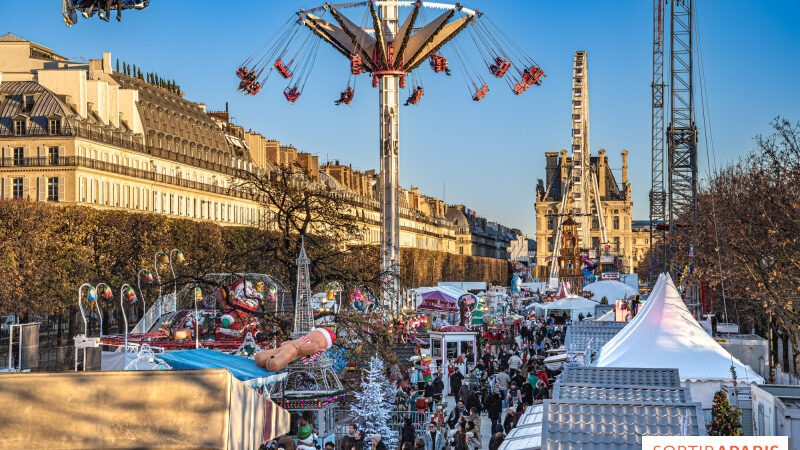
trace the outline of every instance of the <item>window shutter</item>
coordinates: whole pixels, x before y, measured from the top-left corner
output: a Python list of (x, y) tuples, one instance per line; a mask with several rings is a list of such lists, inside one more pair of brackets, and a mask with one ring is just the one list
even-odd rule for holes
[(58, 179), (58, 191), (57, 193), (58, 201), (61, 202), (65, 201), (66, 185), (64, 176), (59, 176)]
[(23, 154), (24, 158), (30, 158), (30, 148), (28, 147), (24, 147)]
[(41, 201), (46, 201), (47, 199), (47, 178), (45, 177), (39, 177), (38, 180), (38, 200)]
[[(28, 177), (24, 177), (23, 180), (23, 195), (22, 197), (27, 199), (31, 199), (30, 190), (30, 178)], [(28, 148), (26, 148), (27, 152)]]
[(3, 198), (7, 198), (5, 199), (11, 198), (12, 194), (12, 182), (11, 178), (2, 178), (2, 192)]
[(59, 158), (68, 156), (66, 155), (65, 146), (59, 146), (58, 149), (58, 154)]
[(38, 146), (36, 148), (36, 158), (41, 158), (43, 156), (42, 151), (42, 147)]

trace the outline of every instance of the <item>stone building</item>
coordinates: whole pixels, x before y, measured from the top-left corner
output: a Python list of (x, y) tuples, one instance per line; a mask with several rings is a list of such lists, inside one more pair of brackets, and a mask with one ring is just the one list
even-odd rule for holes
[[(633, 240), (634, 234), (631, 224), (631, 217), (633, 205), (627, 170), (627, 151), (621, 151), (622, 162), (621, 179), (619, 183), (609, 165), (605, 150), (600, 149), (597, 156), (590, 156), (590, 169), (597, 181), (600, 207), (599, 213), (592, 193), (589, 226), (590, 245), (583, 244), (584, 249), (594, 249), (600, 254), (608, 253), (622, 256), (623, 265), (617, 268), (626, 274), (634, 270), (633, 249)], [(546, 152), (545, 180), (539, 179), (537, 187), (537, 199), (535, 205), (536, 216), (537, 266), (537, 277), (548, 278), (559, 219), (569, 214), (569, 209), (562, 211), (562, 205), (564, 198), (564, 187), (570, 175), (572, 162), (565, 149), (560, 152)], [(601, 242), (601, 213), (606, 232), (607, 242)]]
[(510, 228), (477, 215), (477, 213), (462, 205), (448, 206), (447, 217), (455, 225), (456, 249), (459, 254), (490, 257), (500, 259), (509, 259), (511, 243), (521, 234), (520, 230)]

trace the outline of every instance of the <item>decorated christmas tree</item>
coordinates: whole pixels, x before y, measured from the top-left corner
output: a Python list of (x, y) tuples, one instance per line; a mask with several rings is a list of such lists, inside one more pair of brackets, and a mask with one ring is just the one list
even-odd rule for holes
[(741, 412), (737, 407), (730, 404), (724, 391), (718, 391), (715, 395), (713, 401), (711, 422), (707, 426), (709, 436), (742, 436), (740, 418)]
[(380, 358), (373, 356), (370, 361), (369, 367), (361, 383), (361, 391), (355, 394), (356, 399), (350, 409), (350, 415), (355, 425), (364, 432), (365, 439), (368, 441), (373, 434), (380, 434), (382, 442), (389, 448), (394, 448), (398, 442), (396, 434), (389, 428), (389, 420), (394, 407), (394, 401), (396, 394), (396, 389), (386, 378), (384, 374), (384, 365)]

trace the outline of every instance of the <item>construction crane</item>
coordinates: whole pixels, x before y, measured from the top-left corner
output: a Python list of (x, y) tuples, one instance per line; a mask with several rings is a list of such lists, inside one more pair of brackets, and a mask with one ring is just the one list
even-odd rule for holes
[[(691, 259), (697, 219), (697, 146), (698, 136), (694, 118), (693, 87), (693, 0), (673, 0), (671, 9), (670, 34), (670, 121), (667, 131), (667, 139), (669, 162), (669, 241), (667, 270), (677, 275), (679, 271), (684, 273), (693, 269)], [(688, 247), (678, 248), (677, 232), (690, 237), (681, 241), (688, 242)], [(677, 222), (678, 215), (682, 217), (680, 227)]]
[(659, 274), (666, 271), (666, 226), (667, 221), (666, 204), (667, 197), (664, 179), (664, 55), (664, 21), (664, 0), (654, 0), (653, 17), (653, 69), (651, 89), (652, 93), (651, 111), (652, 115), (651, 154), (651, 189), (649, 194), (650, 204), (650, 234), (649, 238), (650, 248), (650, 259), (649, 280), (651, 284), (655, 282)]
[[(650, 199), (650, 240), (651, 278), (661, 272), (670, 272), (680, 283), (693, 269), (693, 253), (697, 219), (697, 150), (698, 134), (694, 119), (693, 86), (693, 0), (674, 0), (670, 1), (669, 56), (669, 124), (666, 131), (667, 167), (664, 167), (664, 81), (663, 76), (664, 36), (664, 0), (654, 0), (652, 107), (652, 171)], [(667, 190), (663, 189), (665, 174), (667, 179)]]

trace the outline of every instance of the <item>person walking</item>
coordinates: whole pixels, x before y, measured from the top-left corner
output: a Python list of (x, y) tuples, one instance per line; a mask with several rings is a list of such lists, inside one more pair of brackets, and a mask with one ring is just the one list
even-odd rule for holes
[(410, 417), (406, 417), (404, 420), (404, 423), (401, 429), (401, 438), (400, 445), (404, 444), (407, 442), (413, 446), (415, 441), (416, 436), (415, 435), (415, 431)]
[(456, 404), (460, 401), (460, 391), (464, 377), (459, 368), (457, 366), (451, 376), (450, 374), (450, 393), (454, 395)]
[(498, 383), (501, 394), (504, 401), (505, 406), (505, 399), (509, 388), (510, 382), (510, 378), (507, 372), (507, 369), (506, 369), (495, 375), (496, 382)]
[(495, 389), (489, 393), (486, 407), (488, 415), (492, 425), (491, 428), (491, 432), (495, 434), (500, 424), (500, 418), (502, 411), (502, 398), (499, 389)]

